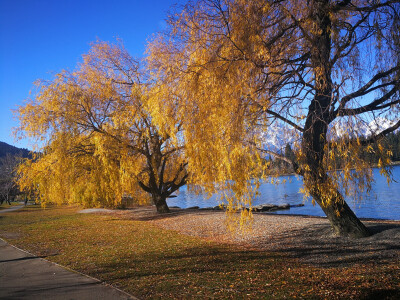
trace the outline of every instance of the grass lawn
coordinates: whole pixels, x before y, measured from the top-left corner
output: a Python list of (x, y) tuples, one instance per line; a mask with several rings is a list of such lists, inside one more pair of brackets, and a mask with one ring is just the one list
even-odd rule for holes
[(319, 268), (308, 266), (278, 253), (245, 250), (235, 246), (219, 244), (161, 229), (143, 221), (124, 220), (113, 216), (108, 216), (76, 213), (78, 208), (68, 207), (43, 209), (38, 206), (30, 206), (21, 210), (0, 215), (0, 236), (11, 243), (34, 254), (94, 277), (120, 288), (142, 299), (167, 298), (205, 298), (274, 299), (291, 298), (324, 299), (346, 298), (363, 299), (397, 299), (400, 295), (400, 266), (396, 264), (368, 264), (345, 268)]

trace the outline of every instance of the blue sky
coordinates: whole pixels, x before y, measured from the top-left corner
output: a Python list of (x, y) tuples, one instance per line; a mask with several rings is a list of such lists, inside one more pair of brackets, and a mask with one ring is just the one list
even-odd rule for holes
[(0, 0), (0, 141), (22, 147), (31, 148), (30, 142), (26, 140), (16, 142), (12, 135), (12, 130), (17, 124), (11, 110), (22, 104), (29, 95), (29, 91), (33, 89), (33, 82), (37, 79), (51, 79), (54, 74), (59, 72), (63, 69), (73, 70), (81, 59), (81, 55), (88, 51), (91, 43), (98, 39), (113, 42), (118, 38), (122, 39), (125, 46), (134, 57), (142, 57), (145, 50), (146, 41), (155, 33), (163, 29), (164, 21), (172, 4), (185, 2), (181, 0), (113, 0)]

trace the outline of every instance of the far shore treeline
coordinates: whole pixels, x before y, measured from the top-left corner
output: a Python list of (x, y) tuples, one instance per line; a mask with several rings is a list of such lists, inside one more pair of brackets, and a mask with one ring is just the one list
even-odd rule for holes
[[(389, 150), (393, 153), (390, 158), (393, 164), (400, 164), (400, 131), (396, 131), (396, 132), (388, 134), (383, 141), (383, 147)], [(293, 166), (285, 160), (277, 159), (270, 155), (265, 158), (270, 164), (271, 173), (275, 175), (294, 173)], [(368, 162), (370, 166), (376, 167), (379, 162), (379, 155), (376, 154), (379, 153), (378, 145), (374, 143), (370, 146), (372, 146), (372, 150), (363, 149), (360, 155), (364, 160)], [(290, 159), (294, 155), (291, 144), (286, 144), (285, 148), (281, 150), (281, 151), (285, 157)], [(335, 154), (335, 159), (337, 163), (337, 168), (341, 170), (344, 166), (345, 162), (341, 160), (340, 154)]]

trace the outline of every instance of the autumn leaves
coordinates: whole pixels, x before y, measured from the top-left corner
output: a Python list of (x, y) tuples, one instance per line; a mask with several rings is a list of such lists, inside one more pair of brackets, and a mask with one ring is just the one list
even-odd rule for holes
[(59, 74), (50, 82), (38, 82), (39, 92), (24, 106), (19, 108), (20, 129), (24, 134), (45, 140), (46, 144), (39, 155), (32, 160), (27, 160), (20, 168), (20, 184), (23, 189), (31, 191), (44, 203), (50, 202), (65, 203), (78, 202), (87, 206), (118, 206), (124, 196), (132, 196), (137, 203), (148, 203), (150, 197), (161, 212), (169, 210), (164, 200), (186, 182), (187, 175), (179, 141), (173, 142), (166, 131), (161, 131), (154, 123), (149, 111), (152, 87), (139, 68), (138, 62), (133, 59), (122, 45), (114, 45), (104, 42), (95, 42), (88, 54), (83, 56), (83, 61), (73, 73), (65, 71)]

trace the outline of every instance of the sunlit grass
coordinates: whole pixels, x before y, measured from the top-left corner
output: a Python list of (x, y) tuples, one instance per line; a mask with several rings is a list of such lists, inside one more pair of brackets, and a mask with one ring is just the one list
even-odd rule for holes
[(313, 298), (357, 298), (371, 295), (398, 296), (400, 274), (399, 265), (371, 266), (348, 268), (318, 268), (302, 265), (297, 261), (276, 253), (256, 251), (246, 251), (237, 247), (213, 243), (197, 238), (182, 235), (153, 226), (147, 222), (118, 219), (117, 217), (76, 213), (77, 209), (68, 207), (43, 209), (37, 206), (30, 206), (22, 210), (0, 216), (0, 236), (4, 237), (12, 244), (65, 266), (95, 277), (120, 288), (140, 298), (248, 298), (276, 299), (288, 297)]

